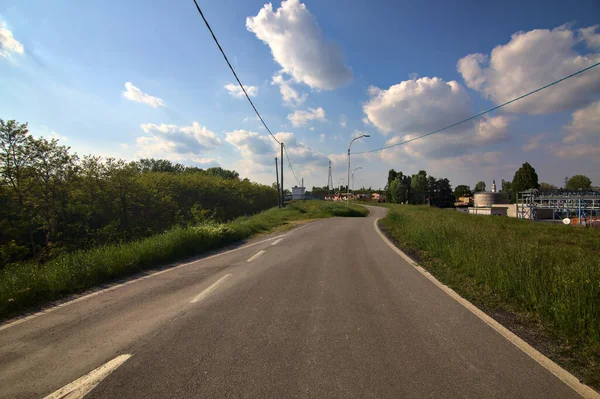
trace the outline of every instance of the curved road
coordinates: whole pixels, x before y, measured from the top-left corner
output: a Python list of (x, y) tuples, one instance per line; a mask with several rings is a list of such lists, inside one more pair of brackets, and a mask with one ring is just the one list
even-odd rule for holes
[[(372, 222), (386, 211), (372, 206), (368, 218), (337, 218), (317, 221), (291, 231), (251, 240), (248, 246), (200, 260), (81, 299), (15, 325), (0, 326), (0, 397), (42, 397), (55, 393), (55, 397), (124, 398), (150, 397), (161, 398), (279, 397), (284, 398), (422, 398), (426, 397), (517, 398), (567, 398), (579, 395), (426, 278), (394, 252), (375, 231)], [(90, 372), (116, 358), (112, 363)]]

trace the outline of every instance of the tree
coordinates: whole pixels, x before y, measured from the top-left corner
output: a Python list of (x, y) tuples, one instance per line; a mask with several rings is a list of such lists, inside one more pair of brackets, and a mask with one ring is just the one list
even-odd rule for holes
[(419, 205), (425, 203), (425, 199), (427, 192), (427, 171), (421, 170), (416, 174), (412, 175), (411, 180), (411, 204), (415, 204)]
[(236, 180), (239, 179), (239, 173), (235, 171), (232, 171), (224, 169), (220, 167), (212, 167), (207, 169), (203, 172), (207, 175), (212, 176), (218, 176), (222, 177), (226, 179), (232, 179)]
[(473, 191), (474, 191), (474, 193), (482, 192), (486, 191), (486, 184), (484, 181), (480, 181), (478, 182), (477, 182)]
[(470, 186), (466, 185), (458, 185), (455, 189), (453, 194), (455, 198), (464, 197), (468, 197), (473, 195), (472, 190), (471, 192)]
[(584, 175), (575, 175), (568, 180), (566, 187), (567, 190), (572, 190), (587, 189), (591, 188), (592, 183), (590, 178)]
[(539, 187), (540, 192), (554, 192), (558, 190), (558, 188), (550, 183), (543, 182), (541, 183), (540, 184), (540, 189)]
[(507, 194), (509, 198), (509, 202), (511, 203), (515, 203), (516, 201), (516, 196), (512, 190), (512, 183), (513, 182), (502, 179), (501, 184), (501, 189), (500, 191)]
[(516, 172), (512, 181), (512, 191), (515, 198), (518, 193), (526, 190), (539, 188), (538, 176), (534, 168), (526, 161)]

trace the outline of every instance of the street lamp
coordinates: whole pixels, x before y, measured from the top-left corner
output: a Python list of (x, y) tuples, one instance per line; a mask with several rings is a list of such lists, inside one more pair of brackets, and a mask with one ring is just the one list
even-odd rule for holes
[(350, 171), (350, 167), (351, 163), (350, 158), (351, 150), (351, 146), (354, 141), (364, 137), (370, 137), (370, 135), (368, 134), (364, 134), (353, 139), (350, 143), (348, 149), (348, 178), (347, 197), (347, 206), (349, 206), (349, 191)]
[(354, 168), (352, 171), (352, 185), (353, 191), (355, 191), (354, 182), (355, 184), (354, 177), (354, 171), (361, 169), (362, 169), (362, 165), (361, 167)]

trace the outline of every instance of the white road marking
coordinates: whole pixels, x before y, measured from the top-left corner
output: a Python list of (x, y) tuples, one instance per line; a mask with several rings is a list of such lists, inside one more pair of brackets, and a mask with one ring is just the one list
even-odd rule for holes
[(125, 354), (117, 357), (90, 372), (86, 375), (63, 387), (51, 394), (45, 397), (44, 399), (58, 399), (63, 398), (74, 399), (78, 399), (82, 398), (92, 390), (105, 378), (132, 356), (129, 354)]
[(233, 274), (226, 274), (210, 286), (204, 290), (193, 299), (190, 303), (194, 303), (200, 301), (210, 294), (213, 291), (225, 280)]
[(279, 243), (284, 239), (282, 238), (280, 238), (278, 239), (272, 243), (271, 242), (271, 246), (277, 245)]
[(122, 287), (141, 281), (188, 266), (194, 264), (208, 260), (242, 250), (261, 244), (284, 237), (308, 225), (308, 223), (301, 226), (288, 233), (263, 240), (237, 248), (200, 259), (163, 270), (113, 286), (105, 289), (99, 290), (77, 298), (46, 309), (44, 310), (16, 320), (0, 326), (0, 331), (7, 329), (56, 310), (63, 307), (88, 299), (100, 294), (113, 291)]
[(543, 367), (558, 378), (584, 398), (600, 398), (599, 394), (589, 387), (583, 384), (574, 376), (547, 357), (538, 351), (494, 319), (462, 297), (452, 289), (442, 283), (392, 243), (381, 231), (378, 225), (378, 221), (382, 218), (376, 218), (373, 225), (375, 230), (381, 238), (389, 247), (439, 288), (509, 341)]
[(264, 250), (262, 250), (260, 251), (248, 259), (247, 262), (249, 263), (255, 260), (267, 252)]

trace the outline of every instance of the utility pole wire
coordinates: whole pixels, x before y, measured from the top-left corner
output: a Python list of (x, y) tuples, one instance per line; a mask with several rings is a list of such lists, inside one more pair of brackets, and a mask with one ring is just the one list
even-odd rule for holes
[(377, 152), (394, 147), (409, 143), (411, 142), (443, 131), (463, 123), (474, 119), (524, 98), (543, 90), (554, 85), (591, 69), (600, 65), (600, 61), (590, 66), (569, 75), (546, 85), (523, 95), (479, 113), (473, 116), (437, 130), (433, 131), (411, 139), (407, 140), (388, 146), (377, 149), (355, 153), (355, 155)]
[(287, 158), (290, 169), (291, 170), (294, 177), (299, 185), (301, 185), (301, 184), (295, 173), (286, 148), (285, 145), (283, 147), (285, 152), (286, 158)]
[(273, 134), (266, 124), (262, 117), (258, 111), (247, 93), (243, 85), (237, 75), (234, 69), (228, 59), (224, 51), (218, 41), (215, 35), (203, 13), (200, 8), (196, 0), (193, 0), (199, 13), (211, 34), (214, 40), (233, 74), (244, 94), (262, 123), (272, 138), (280, 145), (280, 142)]

